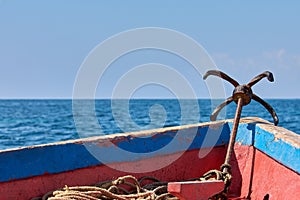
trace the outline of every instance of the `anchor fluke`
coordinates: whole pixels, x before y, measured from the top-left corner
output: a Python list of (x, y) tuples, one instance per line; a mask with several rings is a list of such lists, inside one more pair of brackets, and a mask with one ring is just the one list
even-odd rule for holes
[(216, 70), (210, 70), (206, 72), (206, 73), (203, 77), (205, 80), (208, 76), (212, 75), (217, 76), (231, 83), (236, 88), (234, 88), (232, 96), (227, 99), (216, 108), (213, 112), (210, 117), (211, 120), (214, 121), (216, 120), (219, 113), (225, 106), (229, 104), (233, 101), (237, 104), (239, 99), (243, 99), (242, 104), (242, 106), (248, 105), (251, 101), (252, 99), (258, 102), (264, 106), (268, 111), (271, 115), (274, 121), (274, 125), (277, 125), (279, 121), (277, 115), (275, 111), (269, 104), (253, 93), (251, 87), (261, 80), (262, 79), (266, 77), (270, 82), (274, 82), (274, 77), (272, 73), (268, 71), (266, 71), (260, 74), (255, 77), (247, 84), (241, 85), (235, 80), (223, 72)]

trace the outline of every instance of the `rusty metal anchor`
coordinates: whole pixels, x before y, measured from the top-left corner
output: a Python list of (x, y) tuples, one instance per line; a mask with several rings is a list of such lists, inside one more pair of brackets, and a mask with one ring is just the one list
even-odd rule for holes
[(220, 77), (229, 82), (235, 87), (234, 91), (232, 96), (228, 98), (216, 108), (213, 112), (210, 117), (211, 121), (215, 121), (218, 115), (222, 108), (229, 104), (233, 101), (238, 104), (238, 99), (242, 97), (243, 101), (242, 106), (248, 105), (251, 101), (251, 99), (252, 99), (258, 102), (264, 106), (269, 112), (272, 116), (274, 120), (274, 125), (277, 125), (279, 120), (276, 113), (272, 107), (258, 96), (253, 93), (251, 87), (261, 80), (262, 78), (267, 77), (267, 79), (271, 82), (275, 81), (274, 80), (273, 75), (271, 72), (267, 71), (264, 72), (254, 78), (247, 84), (241, 85), (235, 80), (230, 77), (226, 74), (220, 71), (216, 70), (209, 70), (203, 77), (204, 81), (209, 75), (214, 75)]
[(272, 83), (274, 79), (272, 72), (266, 71), (255, 77), (247, 84), (241, 85), (235, 80), (230, 77), (226, 74), (220, 71), (216, 70), (209, 70), (203, 77), (204, 81), (209, 75), (214, 75), (220, 77), (229, 82), (235, 86), (232, 96), (227, 99), (216, 108), (211, 115), (210, 118), (213, 122), (215, 120), (218, 114), (223, 107), (234, 101), (237, 105), (233, 126), (232, 133), (230, 139), (226, 156), (225, 161), (222, 168), (223, 172), (228, 172), (229, 168), (229, 162), (233, 149), (234, 144), (242, 109), (242, 107), (249, 104), (252, 99), (260, 103), (269, 111), (272, 116), (274, 120), (274, 125), (277, 125), (279, 121), (277, 115), (275, 111), (269, 104), (253, 93), (251, 87), (265, 77)]
[[(271, 82), (275, 81), (271, 72), (267, 71), (264, 72), (254, 78), (247, 84), (241, 85), (235, 80), (230, 77), (226, 74), (220, 71), (216, 70), (211, 70), (206, 72), (206, 73), (203, 77), (204, 80), (211, 75), (217, 76), (224, 79), (233, 84), (234, 88), (232, 96), (228, 98), (215, 109), (209, 118), (213, 121), (215, 121), (221, 109), (233, 101), (237, 104), (237, 105), (232, 131), (229, 142), (224, 163), (221, 167), (221, 171), (215, 170), (210, 170), (200, 178), (200, 181), (186, 182), (178, 182), (172, 183), (168, 185), (168, 191), (172, 194), (182, 199), (196, 200), (197, 199), (206, 199), (210, 198), (214, 196), (214, 199), (227, 199), (227, 194), (231, 181), (231, 167), (229, 163), (233, 150), (236, 136), (243, 106), (248, 105), (252, 99), (260, 103), (269, 111), (272, 116), (274, 120), (274, 124), (277, 125), (278, 123), (278, 118), (276, 113), (272, 107), (269, 104), (253, 93), (251, 87), (265, 77)], [(225, 189), (223, 188), (225, 183)]]

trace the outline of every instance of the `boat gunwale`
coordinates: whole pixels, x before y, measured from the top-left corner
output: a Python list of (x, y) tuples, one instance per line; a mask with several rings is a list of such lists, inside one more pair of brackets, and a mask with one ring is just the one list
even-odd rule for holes
[(159, 134), (167, 132), (175, 131), (193, 128), (205, 127), (210, 126), (210, 128), (217, 127), (218, 127), (232, 121), (231, 119), (227, 120), (223, 120), (211, 122), (204, 122), (193, 124), (184, 125), (168, 127), (159, 128), (147, 130), (143, 130), (130, 132), (120, 133), (106, 134), (104, 135), (94, 136), (82, 138), (67, 140), (54, 142), (42, 144), (27, 146), (11, 148), (0, 150), (0, 154), (3, 153), (15, 151), (20, 151), (26, 149), (28, 149), (44, 147), (60, 145), (73, 144), (80, 144), (88, 142), (98, 141), (102, 140), (104, 140), (102, 141), (115, 139), (119, 137), (135, 137), (135, 138), (148, 136), (149, 137)]
[[(269, 122), (259, 118), (247, 117), (249, 118), (242, 118), (241, 121), (237, 137), (237, 141), (240, 145), (253, 146), (279, 162), (285, 166), (299, 173), (300, 171), (299, 157), (294, 159), (292, 153), (296, 154), (300, 153), (299, 143), (300, 135), (297, 134), (280, 127), (275, 127)], [(60, 142), (11, 149), (0, 151), (0, 160), (5, 163), (5, 159), (9, 158), (11, 163), (16, 164), (16, 162), (10, 157), (15, 155), (20, 156), (24, 152), (27, 157), (31, 154), (32, 150), (42, 151), (53, 150), (59, 153), (61, 146), (69, 151), (76, 150), (79, 146), (81, 151), (86, 147), (82, 147), (86, 143), (102, 144), (105, 149), (105, 144), (114, 140), (128, 143), (128, 140), (148, 136), (162, 135), (180, 130), (198, 128), (198, 130), (208, 127), (214, 129), (219, 129), (223, 125), (222, 132), (225, 125), (228, 126), (230, 131), (233, 119), (219, 121), (200, 123), (173, 127), (169, 127), (157, 129), (142, 131), (126, 133), (113, 134), (73, 140), (69, 140)], [(58, 171), (54, 171), (50, 173), (59, 173), (68, 170), (78, 169), (84, 167), (89, 167), (102, 164), (93, 159), (91, 154), (85, 166), (80, 166), (83, 164), (75, 164), (79, 166), (69, 164), (65, 169), (57, 167)], [(277, 146), (275, 146), (284, 144), (284, 151), (279, 152), (275, 151)], [(29, 177), (22, 175), (13, 175), (17, 177), (10, 177), (15, 180)], [(274, 146), (265, 146), (258, 142), (258, 139), (273, 145)], [(165, 155), (178, 152), (181, 150), (175, 149), (175, 151), (169, 152), (164, 152)], [(195, 146), (187, 150), (198, 149), (199, 144)], [(6, 176), (1, 182), (9, 181), (10, 179)], [(269, 137), (260, 137), (260, 132)], [(87, 155), (86, 152), (79, 152), (79, 155)], [(4, 170), (9, 170), (9, 166), (7, 169), (0, 167), (0, 171)], [(38, 176), (42, 174), (38, 172), (33, 176)], [(37, 155), (44, 155), (39, 152), (34, 154)], [(71, 161), (72, 163), (75, 158), (72, 158)], [(22, 164), (22, 162), (17, 161), (17, 163)], [(222, 144), (219, 142), (216, 146)], [(131, 162), (135, 160), (127, 160)], [(200, 147), (203, 147), (201, 143)], [(74, 146), (68, 146), (70, 145), (76, 145)], [(230, 133), (225, 132), (229, 135)]]

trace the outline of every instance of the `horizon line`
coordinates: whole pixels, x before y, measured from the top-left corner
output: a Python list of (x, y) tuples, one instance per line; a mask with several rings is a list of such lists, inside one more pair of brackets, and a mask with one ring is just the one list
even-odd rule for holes
[[(124, 98), (106, 98), (108, 97), (100, 98), (74, 98), (56, 97), (32, 97), (14, 98), (1, 98), (0, 96), (0, 100), (113, 100), (111, 99), (118, 100), (128, 100), (132, 99), (141, 100), (178, 100), (176, 99), (189, 100), (196, 99), (201, 100), (201, 99), (206, 100), (210, 99), (215, 100), (225, 99), (223, 98), (211, 98), (207, 97), (193, 98), (181, 98), (163, 97), (156, 98), (150, 97), (142, 97)], [(299, 99), (300, 101), (300, 97), (268, 97), (263, 99), (268, 99), (287, 100), (295, 100)]]

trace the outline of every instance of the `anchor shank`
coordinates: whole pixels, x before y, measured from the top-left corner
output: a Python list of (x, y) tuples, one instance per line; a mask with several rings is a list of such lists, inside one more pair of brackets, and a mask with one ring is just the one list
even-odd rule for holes
[(232, 132), (230, 138), (226, 155), (224, 165), (223, 172), (228, 172), (229, 169), (230, 168), (225, 166), (230, 166), (229, 164), (233, 150), (236, 137), (237, 132), (240, 119), (243, 105), (243, 98), (238, 98), (237, 106), (234, 120), (233, 125)]

